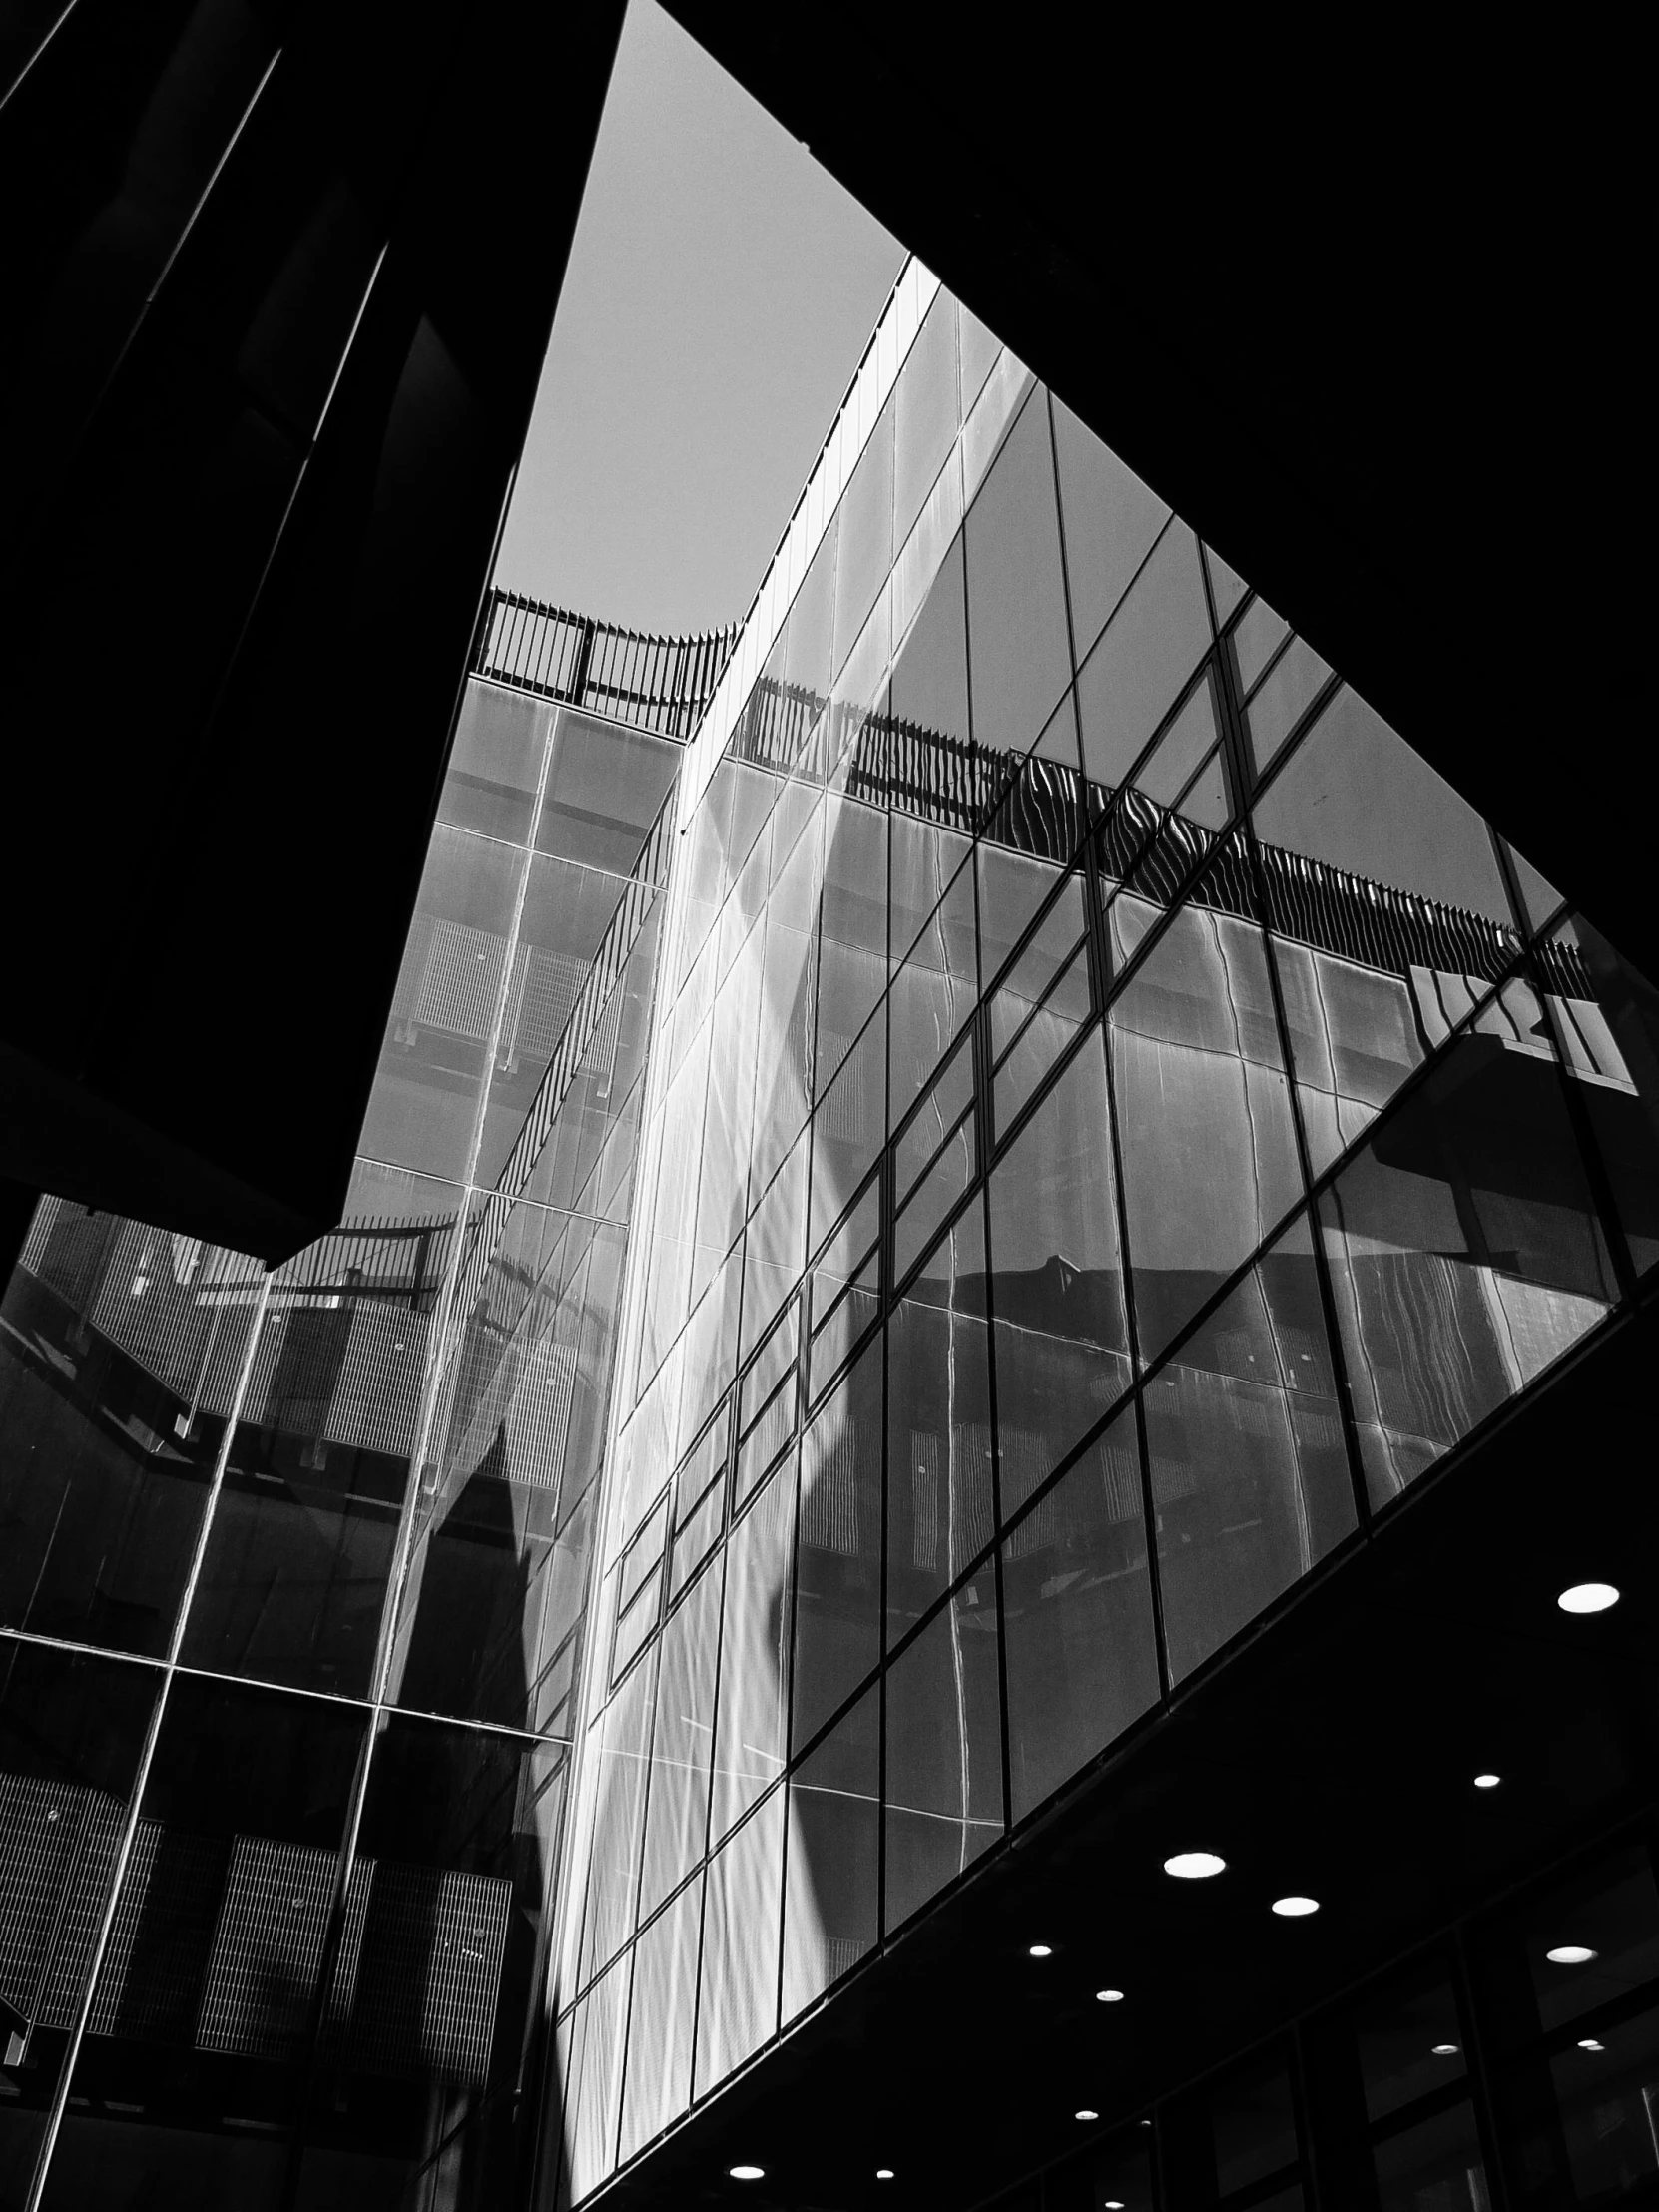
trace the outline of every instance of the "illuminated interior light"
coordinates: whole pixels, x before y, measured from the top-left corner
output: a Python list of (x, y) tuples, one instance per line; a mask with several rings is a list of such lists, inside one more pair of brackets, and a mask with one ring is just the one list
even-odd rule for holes
[(1595, 1949), (1579, 1944), (1564, 1944), (1549, 1949), (1546, 1953), (1547, 1961), (1561, 1965), (1579, 1965), (1594, 1961), (1599, 1956)]
[(1211, 1878), (1225, 1872), (1226, 1862), (1219, 1855), (1206, 1851), (1192, 1851), (1174, 1854), (1163, 1863), (1166, 1875), (1183, 1880), (1199, 1880)]
[(1556, 1600), (1560, 1609), (1571, 1614), (1593, 1614), (1607, 1610), (1619, 1601), (1620, 1591), (1612, 1585), (1595, 1581), (1574, 1585), (1562, 1591)]
[(1124, 2000), (1124, 1993), (1121, 1989), (1113, 1988), (1104, 1988), (1096, 1992), (1097, 2001), (1104, 2003), (1116, 2003)]
[(1292, 1895), (1275, 1900), (1271, 1909), (1276, 1916), (1286, 1918), (1304, 1918), (1320, 1911), (1319, 1901), (1309, 1897)]

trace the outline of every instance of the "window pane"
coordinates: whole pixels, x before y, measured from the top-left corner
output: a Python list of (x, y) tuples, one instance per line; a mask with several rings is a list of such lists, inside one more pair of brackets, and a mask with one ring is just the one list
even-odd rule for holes
[(872, 1342), (817, 1414), (803, 1442), (795, 1631), (792, 1747), (804, 1745), (877, 1662), (880, 1647), (881, 1453), (882, 1448), (881, 1346)]
[(1319, 861), (1387, 888), (1483, 915), (1513, 935), (1509, 907), (1485, 822), (1353, 691), (1345, 687), (1331, 703), (1257, 806), (1254, 822), (1263, 843)]
[(1054, 401), (1054, 423), (1073, 627), (1079, 659), (1084, 659), (1169, 518), (1170, 510), (1059, 400)]
[(1090, 1018), (1091, 1008), (1087, 953), (1080, 948), (1040, 1009), (1032, 1015), (995, 1076), (994, 1099), (997, 1136), (1004, 1134), (1045, 1078), (1049, 1070)]
[(715, 1685), (722, 1579), (719, 1564), (703, 1576), (666, 1624), (661, 1645), (660, 1676), (645, 1823), (640, 1912), (647, 1917), (703, 1854), (706, 1835), (713, 1740)]
[(495, 838), (520, 844), (529, 843), (541, 771), (555, 710), (550, 704), (475, 678), (467, 683), (438, 809), (439, 821)]
[(676, 774), (682, 749), (671, 741), (596, 720), (569, 709), (561, 709), (555, 730), (552, 756), (535, 839), (538, 849), (623, 875), (632, 870)]
[[(905, 758), (897, 747), (914, 733), (928, 755), (936, 754), (939, 739), (965, 745), (968, 737), (967, 650), (964, 605), (962, 538), (958, 532), (896, 659), (892, 675), (890, 708), (895, 740), (894, 769)], [(906, 784), (900, 774), (897, 786), (902, 793)]]
[(789, 2021), (854, 1965), (876, 1942), (879, 1824), (879, 1686), (874, 1686), (844, 1717), (792, 1776), (784, 1936), (783, 2018)]
[(890, 1666), (886, 1674), (885, 1927), (892, 1931), (996, 1841), (1003, 1831), (996, 1602), (993, 1571), (989, 1560)]
[(793, 1454), (731, 1531), (727, 1546), (720, 1691), (715, 1756), (713, 1837), (723, 1836), (784, 1769), (788, 1718), (789, 1588), (795, 1528), (796, 1464)]
[(631, 2015), (621, 2125), (620, 2156), (624, 2161), (684, 2110), (690, 2102), (697, 1972), (703, 1882), (700, 1876), (639, 1938), (634, 1957)]
[[(988, 841), (977, 846), (982, 973), (987, 982), (997, 975), (1060, 876), (1058, 862)], [(1027, 982), (1022, 995), (1034, 1003), (1044, 983), (1081, 933), (1083, 925), (1081, 876), (1075, 877), (1039, 933), (1039, 945), (1048, 952), (1047, 973), (1032, 986)], [(1005, 1031), (994, 1038), (999, 1047), (1007, 1040)], [(1026, 973), (1027, 959), (1040, 954), (1022, 957), (1021, 974)]]
[(930, 307), (899, 375), (895, 393), (895, 542), (902, 544), (952, 444), (961, 418), (958, 383), (956, 301), (941, 287)]
[(583, 1983), (605, 1966), (634, 1932), (658, 1655), (654, 1650), (628, 1677), (589, 1736), (588, 1751), (597, 1750), (593, 1828), (584, 1868), (586, 1901), (579, 1973)]
[(764, 1188), (809, 1115), (811, 1100), (818, 945), (815, 932), (820, 886), (819, 823), (815, 821), (797, 840), (769, 897), (758, 1052), (753, 1175), (754, 1188)]
[(965, 1043), (955, 1053), (900, 1136), (894, 1149), (893, 1184), (896, 1204), (902, 1205), (919, 1172), (934, 1156), (947, 1131), (953, 1128), (973, 1098), (973, 1054)]
[[(991, 1028), (993, 1053), (1000, 1055), (1074, 952), (1084, 929), (1082, 878), (1074, 874), (1025, 946), (992, 1001)], [(1054, 878), (1052, 869), (1005, 854), (1010, 866), (1029, 868), (1032, 877), (1017, 885), (1041, 893), (1050, 887)], [(1083, 1011), (1087, 1004), (1087, 966), (1080, 971), (1084, 982)], [(1074, 996), (1066, 1010), (1077, 1012)], [(987, 966), (989, 970), (991, 947), (987, 942)], [(995, 955), (999, 964), (1003, 954), (999, 946)], [(1019, 927), (1029, 916), (1019, 916)]]
[(1136, 1424), (1131, 1407), (1003, 1540), (1003, 1584), (1012, 1816), (1016, 1822), (1044, 1800), (1155, 1701), (1160, 1689), (1149, 1581)]
[(827, 837), (818, 1005), (818, 1040), (815, 1067), (816, 1094), (822, 1099), (852, 1042), (880, 998), (887, 974), (887, 818), (883, 812), (833, 794), (827, 802)]
[(892, 1311), (887, 1330), (887, 1640), (889, 1648), (982, 1549), (993, 1534), (991, 1441), (982, 1213), (970, 1203)]
[(1553, 931), (1540, 963), (1552, 1033), (1589, 1119), (1634, 1266), (1642, 1274), (1659, 1261), (1659, 992), (1590, 925), (1576, 916)]
[(1355, 1527), (1355, 1507), (1307, 1224), (1300, 1220), (1146, 1385), (1145, 1404), (1170, 1669), (1178, 1680), (1263, 1609)]
[(1151, 2161), (1148, 2135), (1138, 2129), (1119, 2137), (1095, 2157), (1093, 2169), (1094, 2194), (1093, 2207), (1122, 2207), (1124, 2212), (1153, 2212), (1155, 2201), (1152, 2188)]
[(977, 1143), (975, 1117), (971, 1112), (956, 1130), (900, 1210), (893, 1234), (893, 1280), (900, 1284), (965, 1191), (977, 1168)]
[(974, 737), (981, 748), (1023, 754), (1034, 742), (1071, 677), (1052, 450), (1045, 393), (1035, 391), (1006, 439), (965, 525)]
[(867, 442), (840, 502), (835, 594), (834, 663), (837, 672), (861, 630), (893, 562), (893, 405), (890, 399)]
[(995, 1272), (995, 1346), (1003, 1514), (1006, 1519), (1112, 1403), (1130, 1380), (1116, 1209), (1112, 1190), (1111, 1135), (1104, 1064), (1096, 1037), (1085, 1045), (989, 1178), (991, 1256)]
[(1374, 1506), (1385, 1503), (1500, 1404), (1527, 1385), (1599, 1320), (1617, 1293), (1589, 1199), (1553, 1059), (1536, 1034), (1544, 1015), (1528, 985), (1516, 981), (1444, 1050), (1437, 1068), (1375, 1126), (1366, 1146), (1320, 1203), (1368, 1487)]
[(1364, 1998), (1351, 2015), (1367, 2115), (1374, 2122), (1467, 2074), (1463, 2032), (1454, 1991), (1444, 1965), (1433, 1959), (1396, 1977)]
[(865, 1027), (815, 1112), (813, 1125), (812, 1176), (812, 1232), (815, 1237), (840, 1214), (882, 1149), (886, 1126), (886, 1011), (883, 1005)]
[(778, 2023), (780, 1911), (786, 1791), (778, 1789), (711, 1861), (707, 1883), (694, 2088), (699, 2097), (712, 2088), (776, 2031)]
[(1211, 643), (1211, 630), (1198, 559), (1197, 542), (1182, 523), (1171, 521), (1077, 678), (1084, 768), (1089, 781), (1112, 791), (1122, 784), (1138, 754), (1173, 704)]
[(1194, 904), (1182, 909), (1109, 1011), (1140, 1351), (1148, 1362), (1293, 1207), (1302, 1193), (1294, 1132), (1261, 933), (1249, 920)]
[(933, 912), (892, 983), (890, 995), (890, 1061), (889, 1126), (895, 1125), (927, 1082), (942, 1055), (972, 1011), (977, 995), (972, 867), (964, 866)]
[[(1484, 996), (1491, 986), (1482, 979), (1430, 977), (1419, 969), (1420, 980), (1275, 933), (1271, 941), (1280, 984), (1311, 1165), (1316, 1176), (1361, 1135), (1426, 1053), (1417, 991), (1440, 1000), (1438, 985), (1448, 982)], [(1270, 878), (1270, 895), (1277, 919), (1283, 905)]]
[(1597, 2049), (1570, 2048), (1551, 2060), (1549, 2070), (1570, 2170), (1569, 2193), (1559, 2200), (1583, 2207), (1639, 2199), (1637, 2192), (1659, 2169), (1659, 2147), (1655, 2141), (1655, 2114), (1659, 2107), (1659, 2011), (1650, 2011), (1601, 2031), (1594, 2039)]
[(838, 514), (829, 525), (793, 603), (787, 627), (786, 680), (791, 687), (822, 703), (828, 700), (832, 673), (834, 582), (839, 523)]
[(1418, 2212), (1421, 2206), (1443, 2203), (1485, 2212), (1489, 2203), (1483, 2162), (1472, 2107), (1466, 2102), (1390, 2136), (1376, 2146), (1373, 2156), (1380, 2212)]
[(1299, 724), (1333, 674), (1329, 666), (1302, 638), (1294, 638), (1270, 669), (1249, 703), (1246, 718), (1252, 752), (1259, 772), (1266, 771), (1293, 730)]
[(1237, 663), (1241, 694), (1249, 696), (1289, 633), (1289, 624), (1260, 597), (1254, 599), (1233, 630), (1232, 642)]
[(808, 1136), (804, 1131), (788, 1159), (760, 1200), (749, 1224), (745, 1250), (745, 1278), (740, 1359), (747, 1358), (800, 1279), (805, 1266), (807, 1230)]

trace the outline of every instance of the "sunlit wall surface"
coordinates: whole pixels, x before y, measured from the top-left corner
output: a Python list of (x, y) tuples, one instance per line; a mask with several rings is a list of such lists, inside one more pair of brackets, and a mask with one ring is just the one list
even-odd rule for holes
[[(545, 2066), (543, 1992), (588, 1563), (589, 1500), (604, 1431), (664, 865), (681, 745), (566, 706), (477, 680), (469, 686), (342, 1227), (270, 1277), (256, 1261), (45, 1199), (0, 1312), (0, 2204), (300, 2206), (499, 2205), (527, 2187)], [(280, 895), (336, 895), (349, 958), (349, 888), (289, 884)]]
[(779, 558), (692, 755), (656, 1003), (559, 1976), (570, 2189), (580, 2199), (795, 2019), (1198, 1670), (1601, 1323), (1657, 1256), (1653, 996), (1423, 761), (951, 298), (911, 266)]

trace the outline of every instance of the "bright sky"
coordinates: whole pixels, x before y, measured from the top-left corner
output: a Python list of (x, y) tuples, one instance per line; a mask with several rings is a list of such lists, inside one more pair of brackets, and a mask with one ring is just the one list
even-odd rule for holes
[(498, 584), (632, 627), (673, 633), (713, 628), (746, 612), (901, 264), (901, 247), (652, 0), (631, 0), (498, 564)]

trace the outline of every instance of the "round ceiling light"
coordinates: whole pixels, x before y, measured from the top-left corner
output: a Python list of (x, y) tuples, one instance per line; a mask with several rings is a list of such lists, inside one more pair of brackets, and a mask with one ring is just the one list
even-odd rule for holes
[(1594, 1961), (1598, 1955), (1596, 1950), (1585, 1945), (1568, 1943), (1551, 1948), (1546, 1953), (1547, 1961), (1561, 1965), (1580, 1965)]
[(1578, 2047), (1583, 2050), (1596, 2053), (1604, 2051), (1605, 2045), (1597, 2038), (1586, 2038), (1579, 2041)]
[(1096, 1992), (1096, 2000), (1103, 2003), (1117, 2003), (1124, 2000), (1124, 1993), (1121, 1989), (1113, 1988), (1104, 1988)]
[(1099, 2116), (1098, 2112), (1090, 2108), (1080, 2108), (1074, 2115), (1078, 2121), (1087, 2123), (1098, 2120)]
[(1164, 1861), (1164, 1872), (1174, 1878), (1184, 1880), (1202, 1880), (1217, 1876), (1225, 1871), (1226, 1861), (1215, 1853), (1201, 1850), (1176, 1853)]
[(1431, 2046), (1431, 2055), (1442, 2056), (1456, 2055), (1458, 2051), (1458, 2045), (1448, 2042), (1443, 2042)]
[(1276, 1916), (1287, 1918), (1301, 1918), (1311, 1916), (1320, 1910), (1319, 1902), (1313, 1898), (1293, 1895), (1275, 1900), (1271, 1909)]
[(1574, 1585), (1562, 1591), (1556, 1599), (1559, 1609), (1572, 1614), (1593, 1614), (1607, 1610), (1619, 1601), (1620, 1593), (1616, 1587), (1608, 1583), (1589, 1582)]
[(1034, 1958), (1046, 1958), (1052, 1955), (1052, 1946), (1045, 1943), (1034, 1943), (1028, 1946), (1028, 1955)]
[(730, 2178), (742, 2181), (755, 2181), (765, 2178), (765, 2170), (756, 2164), (735, 2164), (729, 2171)]
[(1475, 1788), (1483, 1791), (1495, 1788), (1499, 1785), (1501, 1778), (1495, 1773), (1486, 1772), (1476, 1775), (1473, 1779), (1473, 1784)]
[(881, 2168), (876, 2170), (875, 2178), (879, 2181), (889, 2181), (894, 2178), (894, 2170), (887, 2168)]

